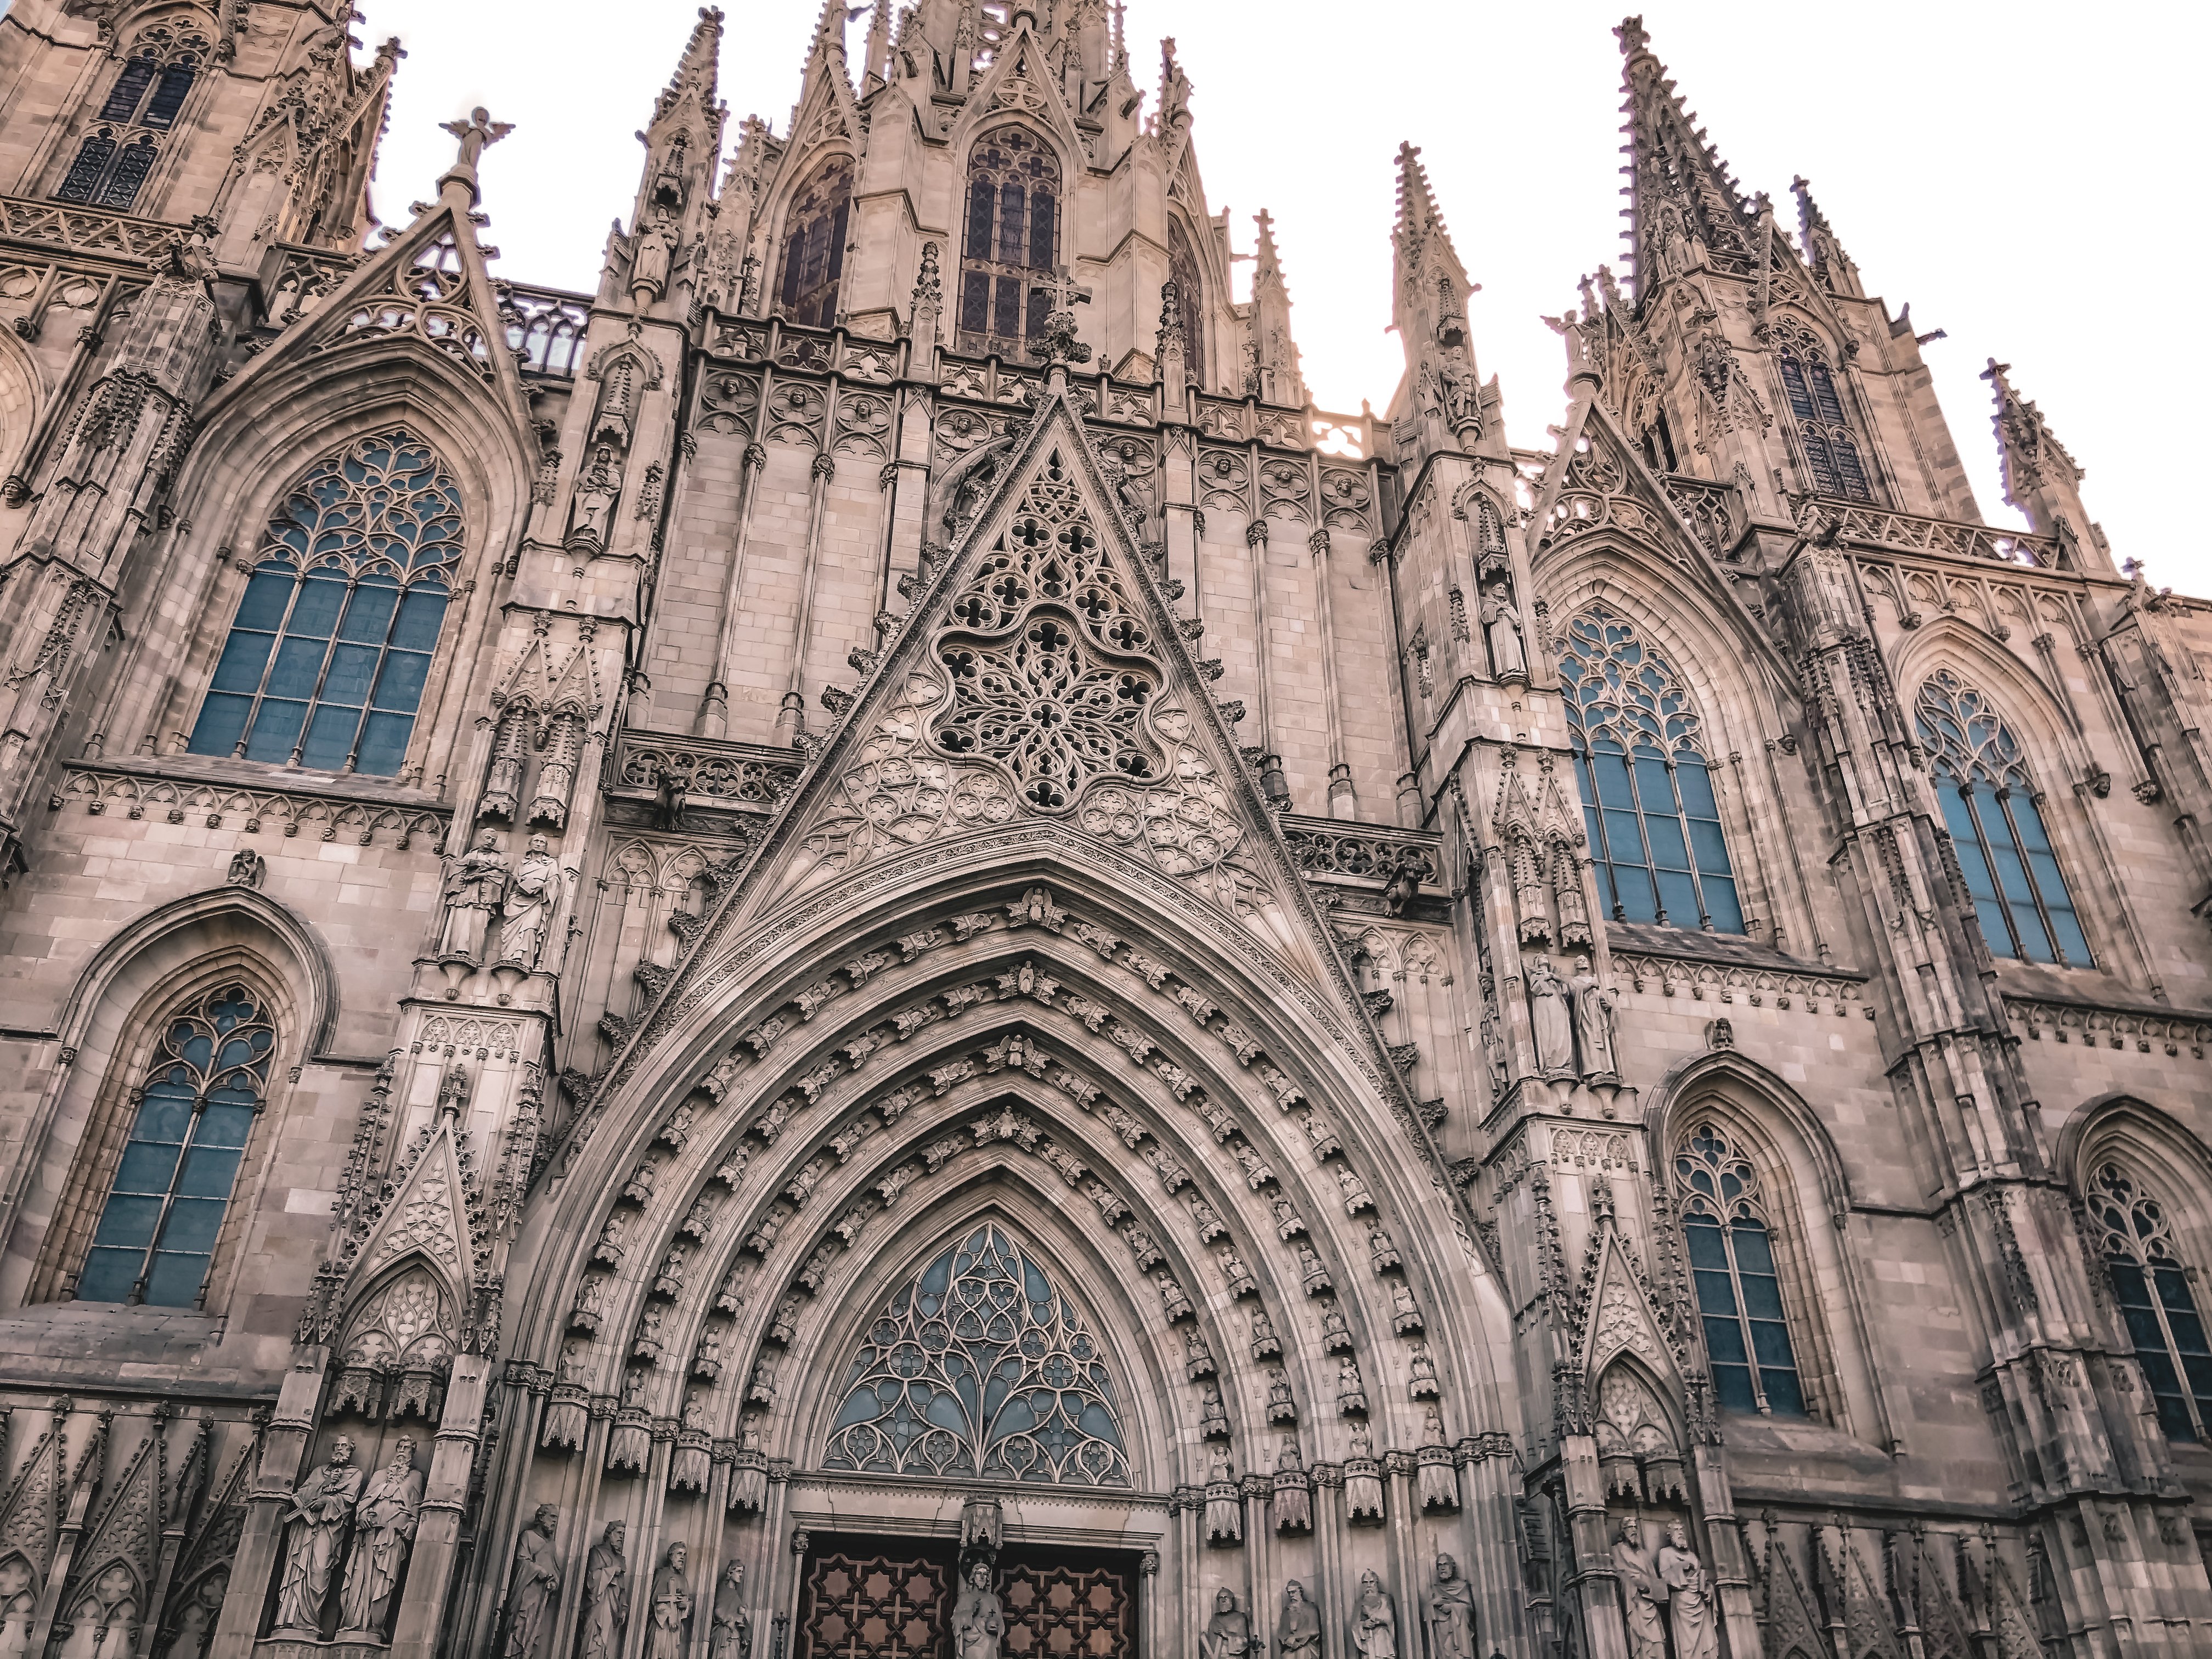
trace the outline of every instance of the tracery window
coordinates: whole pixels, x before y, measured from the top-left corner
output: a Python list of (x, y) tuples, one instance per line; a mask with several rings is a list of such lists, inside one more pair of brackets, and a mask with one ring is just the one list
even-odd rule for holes
[(209, 48), (198, 34), (174, 35), (167, 28), (154, 28), (143, 36), (109, 90), (98, 114), (98, 125), (87, 132), (55, 192), (56, 199), (130, 211), (161, 152), (155, 136), (173, 129)]
[(1791, 413), (1817, 494), (1868, 501), (1874, 498), (1857, 442), (1823, 351), (1805, 330), (1787, 324), (1780, 328), (1779, 364)]
[(1045, 1268), (996, 1224), (985, 1224), (939, 1255), (894, 1295), (866, 1334), (852, 1364), (823, 1460), (824, 1468), (1091, 1486), (1127, 1486), (1131, 1475), (1112, 1383), (1102, 1352), (1073, 1303), (1055, 1287)]
[(250, 988), (234, 982), (194, 1000), (173, 1017), (151, 1063), (126, 1144), (73, 1293), (79, 1301), (191, 1306), (202, 1296), (218, 1235), (253, 1121), (263, 1105), (275, 1042), (274, 1027)]
[(1024, 126), (1009, 125), (979, 137), (970, 155), (958, 322), (958, 349), (970, 354), (1023, 357), (1028, 342), (1042, 336), (1051, 301), (1045, 281), (1057, 267), (1061, 195), (1060, 164), (1050, 146)]
[(2102, 1234), (2101, 1249), (2115, 1296), (2166, 1435), (2172, 1440), (2198, 1441), (2212, 1434), (2212, 1347), (2195, 1303), (2187, 1268), (2176, 1253), (2172, 1228), (2161, 1203), (2142, 1189), (2131, 1173), (2110, 1162), (2100, 1165), (2091, 1180), (2087, 1202), (2092, 1219)]
[(1717, 1398), (1725, 1408), (1791, 1416), (1807, 1415), (1795, 1353), (1784, 1310), (1770, 1221), (1764, 1205), (1757, 1165), (1719, 1123), (1707, 1119), (1694, 1127), (1677, 1149), (1674, 1165), (1684, 1232)]
[(2038, 962), (2087, 965), (2092, 956), (2057, 860), (2020, 747), (1984, 696), (1948, 669), (1937, 672), (1922, 688), (1916, 702), (1917, 734), (1929, 756), (1942, 810), (1985, 939), (1996, 953)]
[(1598, 873), (1601, 901), (1619, 921), (1687, 924), (1692, 916), (1706, 931), (1741, 934), (1744, 919), (1724, 840), (1699, 721), (1673, 668), (1618, 614), (1600, 604), (1571, 623), (1559, 666), (1588, 836)]
[(1194, 247), (1180, 220), (1170, 214), (1168, 223), (1168, 249), (1171, 278), (1176, 282), (1185, 334), (1187, 362), (1191, 374), (1204, 388), (1212, 386), (1204, 335), (1205, 292)]
[(823, 161), (793, 202), (787, 216), (778, 304), (787, 319), (799, 325), (827, 328), (835, 325), (855, 175), (855, 163), (850, 155), (836, 155)]
[(459, 483), (432, 448), (402, 428), (362, 438), (316, 464), (289, 493), (272, 520), (190, 741), (191, 752), (383, 775), (398, 773), (404, 757), (463, 548)]

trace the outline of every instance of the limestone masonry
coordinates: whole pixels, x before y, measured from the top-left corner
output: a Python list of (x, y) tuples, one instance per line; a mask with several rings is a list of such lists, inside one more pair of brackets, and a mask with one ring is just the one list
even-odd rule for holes
[(823, 13), (789, 120), (726, 128), (709, 9), (647, 114), (639, 188), (588, 295), (495, 277), (477, 167), (509, 129), (476, 110), (442, 178), (368, 188), (400, 49), (355, 41), (347, 0), (16, 0), (0, 25), (0, 1659), (2068, 1659), (2212, 1652), (2212, 605), (2150, 588), (2084, 512), (2080, 469), (1998, 362), (1987, 370), (2014, 530), (1984, 523), (1910, 322), (1873, 295), (1801, 179), (1793, 217), (1738, 186), (1633, 18), (1623, 24), (1630, 256), (1557, 319), (1568, 371), (1552, 451), (1513, 448), (1465, 317), (1471, 283), (1414, 147), (1401, 149), (1391, 312), (1407, 368), (1378, 413), (1315, 408), (1267, 215), (1248, 303), (1232, 298), (1230, 222), (1208, 211), (1174, 42), (1145, 88), (1105, 0), (937, 0)]

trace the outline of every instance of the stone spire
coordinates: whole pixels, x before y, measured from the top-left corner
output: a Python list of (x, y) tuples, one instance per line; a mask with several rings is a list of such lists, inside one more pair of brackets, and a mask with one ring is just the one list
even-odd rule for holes
[(1998, 442), (2006, 501), (2027, 516), (2035, 532), (2060, 538), (2077, 568), (2110, 574), (2113, 566), (2101, 532), (2088, 518), (2078, 489), (2085, 473), (2051, 431), (2035, 404), (2018, 395), (2008, 381), (2010, 366), (1990, 358), (1982, 377), (1992, 386), (1996, 405), (1993, 424)]
[(1254, 370), (1259, 380), (1259, 395), (1267, 402), (1302, 406), (1309, 398), (1299, 368), (1300, 355), (1291, 330), (1291, 304), (1274, 239), (1271, 215), (1263, 209), (1255, 217), (1257, 237), (1250, 327)]
[(1744, 276), (1752, 270), (1754, 213), (1695, 116), (1686, 107), (1664, 66), (1652, 52), (1639, 17), (1629, 17), (1615, 31), (1624, 54), (1624, 111), (1631, 205), (1627, 210), (1638, 304), (1660, 278), (1702, 264)]
[(1406, 142), (1399, 150), (1398, 213), (1395, 231), (1394, 324), (1406, 354), (1411, 404), (1400, 409), (1397, 418), (1417, 413), (1430, 426), (1425, 446), (1443, 449), (1470, 448), (1482, 430), (1485, 399), (1477, 378), (1467, 317), (1467, 299), (1479, 289), (1467, 276), (1435, 199), (1418, 147)]
[(1856, 298), (1865, 296), (1857, 268), (1847, 253), (1812, 196), (1808, 182), (1802, 175), (1792, 179), (1791, 188), (1798, 202), (1801, 239), (1808, 259), (1816, 276), (1831, 293)]
[(607, 274), (614, 296), (625, 295), (641, 312), (662, 302), (672, 281), (694, 277), (690, 267), (712, 214), (711, 187), (728, 110), (717, 99), (719, 55), (724, 15), (719, 8), (702, 7), (667, 86), (657, 96), (649, 125), (636, 135), (646, 151), (629, 233), (610, 239)]

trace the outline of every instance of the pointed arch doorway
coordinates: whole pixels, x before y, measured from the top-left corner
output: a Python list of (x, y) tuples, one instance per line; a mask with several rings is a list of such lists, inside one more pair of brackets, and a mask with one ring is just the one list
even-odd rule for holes
[(969, 1584), (996, 1597), (997, 1652), (1004, 1659), (1137, 1659), (1142, 1552), (1010, 1535), (1002, 1496), (1051, 1492), (1054, 1500), (1127, 1492), (1133, 1484), (1113, 1369), (1081, 1306), (1064, 1291), (1054, 1267), (1001, 1219), (972, 1222), (892, 1291), (864, 1330), (842, 1377), (820, 1462), (823, 1474), (860, 1487), (855, 1508), (880, 1516), (882, 1530), (846, 1525), (793, 1538), (801, 1559), (793, 1659), (974, 1659), (975, 1647), (963, 1639), (962, 1592)]

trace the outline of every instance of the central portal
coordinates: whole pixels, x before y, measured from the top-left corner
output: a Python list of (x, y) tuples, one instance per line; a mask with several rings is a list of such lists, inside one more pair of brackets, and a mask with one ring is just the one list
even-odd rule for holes
[[(952, 1642), (953, 1613), (960, 1589), (959, 1557), (953, 1541), (902, 1540), (851, 1534), (813, 1534), (805, 1560), (795, 1659), (962, 1659)], [(991, 1583), (1001, 1605), (1004, 1627), (998, 1650), (1004, 1659), (1134, 1659), (1137, 1651), (1139, 1558), (1133, 1552), (1086, 1552), (1081, 1556), (1008, 1544), (998, 1555)]]

